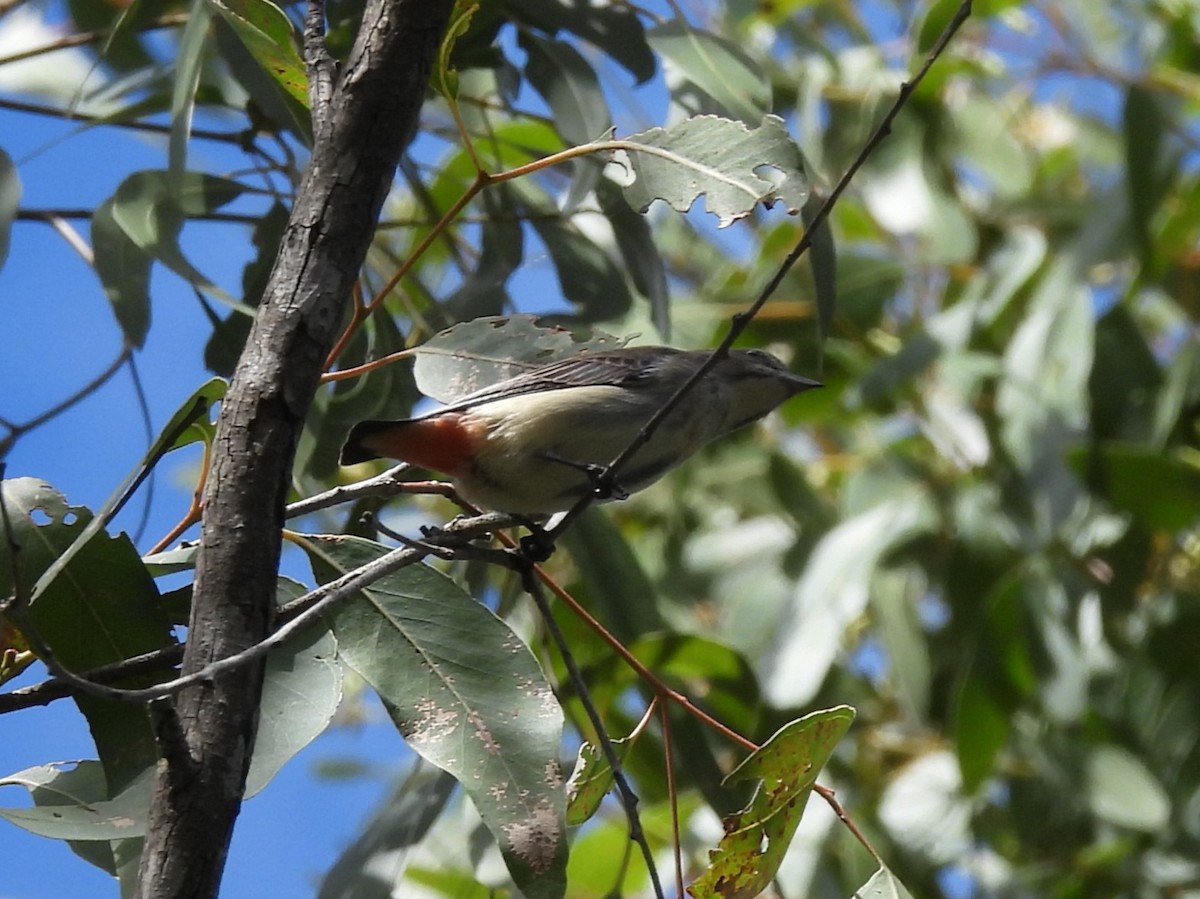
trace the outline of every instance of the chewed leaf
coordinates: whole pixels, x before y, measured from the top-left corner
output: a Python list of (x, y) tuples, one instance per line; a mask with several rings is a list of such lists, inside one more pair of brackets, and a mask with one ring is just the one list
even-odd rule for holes
[[(567, 804), (566, 821), (569, 826), (577, 826), (589, 820), (598, 810), (603, 799), (612, 788), (615, 780), (612, 768), (604, 752), (591, 742), (583, 742), (578, 752), (575, 767), (567, 782)], [(610, 741), (618, 760), (622, 760), (632, 744), (631, 738), (623, 738)]]
[(52, 838), (76, 841), (113, 840), (140, 836), (145, 833), (155, 769), (149, 767), (123, 791), (111, 800), (107, 799), (106, 779), (101, 765), (93, 760), (74, 764), (62, 763), (33, 767), (0, 779), (0, 786), (18, 785), (28, 789), (36, 807), (0, 808), (0, 817), (30, 832)]
[(760, 203), (768, 207), (782, 201), (790, 213), (798, 213), (808, 197), (809, 185), (801, 152), (778, 117), (765, 116), (759, 128), (750, 131), (743, 123), (714, 116), (697, 116), (666, 130), (657, 127), (618, 142), (623, 149), (614, 157), (614, 163), (627, 165), (635, 180), (624, 188), (626, 198), (634, 208), (644, 212), (656, 198), (664, 200), (679, 212), (686, 212), (699, 197), (706, 197), (706, 209), (718, 217), (722, 228), (747, 215)]
[(818, 774), (854, 719), (854, 710), (846, 705), (809, 714), (784, 726), (757, 751), (746, 758), (727, 778), (727, 783), (757, 778), (760, 782), (747, 808), (724, 820), (725, 834), (717, 849), (710, 852), (710, 866), (687, 890), (695, 899), (751, 899), (766, 890), (775, 876), (793, 837)]
[(576, 354), (583, 350), (613, 349), (623, 344), (617, 337), (598, 331), (580, 334), (561, 327), (542, 327), (534, 315), (513, 315), (484, 317), (456, 325), (436, 335), (418, 348), (414, 372), (418, 387), (424, 394), (445, 403), (453, 402), (475, 391), (541, 366)]

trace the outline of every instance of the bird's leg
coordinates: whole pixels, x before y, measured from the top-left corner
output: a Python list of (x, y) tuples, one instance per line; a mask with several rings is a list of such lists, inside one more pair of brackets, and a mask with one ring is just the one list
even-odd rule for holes
[(539, 454), (547, 460), (568, 466), (584, 473), (590, 482), (594, 496), (600, 501), (611, 500), (623, 501), (629, 497), (629, 493), (620, 487), (608, 466), (580, 462), (566, 458), (550, 451), (544, 451)]
[(522, 537), (519, 542), (521, 554), (532, 563), (539, 563), (548, 560), (555, 550), (555, 536), (546, 529), (540, 521), (524, 516), (514, 516), (529, 532), (526, 536)]

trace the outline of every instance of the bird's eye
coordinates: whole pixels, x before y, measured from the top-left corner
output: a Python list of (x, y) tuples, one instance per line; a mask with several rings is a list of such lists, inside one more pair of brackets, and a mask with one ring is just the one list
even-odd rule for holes
[(745, 355), (750, 358), (759, 363), (775, 367), (782, 367), (779, 359), (772, 354), (764, 350), (757, 348), (752, 348), (744, 350)]

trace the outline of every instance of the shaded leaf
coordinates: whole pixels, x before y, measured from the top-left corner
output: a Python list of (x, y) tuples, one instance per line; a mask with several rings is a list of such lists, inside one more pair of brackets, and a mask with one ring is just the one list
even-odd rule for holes
[(645, 31), (635, 9), (620, 5), (581, 4), (572, 0), (504, 0), (505, 12), (517, 21), (529, 23), (553, 35), (560, 30), (566, 30), (593, 44), (633, 74), (639, 83), (646, 81), (656, 72), (655, 56), (648, 45)]
[(731, 115), (750, 125), (758, 123), (771, 109), (771, 87), (759, 67), (737, 44), (726, 38), (694, 27), (681, 18), (676, 18), (647, 31), (647, 40), (652, 48), (675, 65), (686, 78), (716, 101)]
[[(330, 615), (341, 658), (377, 690), (395, 723), (415, 751), (454, 776), (462, 784), (499, 845), (515, 882), (529, 897), (560, 897), (564, 890), (566, 855), (563, 782), (558, 759), (562, 712), (530, 651), (492, 612), (469, 597), (447, 577), (424, 565), (412, 565), (385, 577), (335, 609)], [(325, 583), (385, 554), (386, 548), (360, 538), (312, 536), (299, 538), (319, 580)]]
[(533, 221), (534, 229), (548, 250), (554, 265), (561, 291), (567, 300), (577, 305), (575, 316), (584, 322), (618, 318), (632, 307), (632, 296), (623, 272), (608, 253), (568, 220), (538, 218)]
[(178, 244), (178, 237), (186, 217), (211, 213), (238, 197), (244, 190), (243, 186), (233, 181), (199, 172), (183, 172), (174, 180), (167, 171), (145, 170), (131, 174), (121, 183), (110, 202), (112, 219), (136, 245), (196, 287), (212, 294), (225, 303), (240, 308), (241, 304), (210, 281), (185, 258)]
[(352, 844), (346, 848), (322, 880), (316, 899), (392, 899), (404, 877), (409, 854), (421, 841), (442, 811), (457, 785), (453, 777), (422, 761), (398, 784), (373, 814)]
[(796, 588), (791, 616), (779, 625), (777, 638), (762, 675), (764, 690), (769, 700), (778, 707), (792, 707), (808, 701), (818, 690), (841, 647), (847, 626), (862, 614), (868, 602), (870, 581), (875, 567), (888, 550), (930, 529), (937, 520), (935, 507), (924, 490), (895, 490), (890, 497), (867, 511), (846, 520), (825, 535), (814, 550)]
[[(33, 594), (28, 611), (34, 627), (66, 668), (80, 672), (175, 644), (172, 628), (159, 603), (159, 593), (128, 536), (122, 533), (114, 537), (104, 534), (88, 541), (52, 578)], [(13, 530), (12, 535), (21, 551), (23, 584), (15, 585), (10, 567), (0, 567), (0, 594), (7, 595), (18, 587), (28, 598), (30, 581), (39, 579), (56, 564), (87, 528), (93, 516), (86, 507), (69, 506), (64, 496), (39, 479), (21, 478), (0, 483)], [(156, 761), (155, 743), (146, 707), (76, 696), (75, 700), (86, 718), (112, 790), (121, 790)], [(146, 674), (121, 682), (118, 686), (140, 687), (153, 684), (171, 671), (166, 666), (157, 676)]]
[[(836, 310), (837, 290), (837, 258), (833, 235), (827, 217), (813, 230), (809, 252), (809, 262), (812, 270), (820, 335), (823, 339), (829, 336)], [(802, 219), (806, 229), (812, 229), (811, 223), (822, 205), (815, 196), (810, 196), (801, 209)]]
[[(622, 140), (624, 157), (618, 154), (613, 162), (627, 164), (635, 179), (624, 189), (627, 200), (634, 208), (644, 213), (655, 199), (662, 199), (679, 212), (686, 212), (697, 198), (705, 197), (705, 209), (718, 217), (721, 228), (749, 214), (760, 203), (769, 208), (781, 201), (792, 214), (801, 211), (809, 192), (802, 154), (788, 134), (781, 119), (769, 115), (753, 131), (742, 123), (713, 116), (696, 116), (665, 130), (657, 127)], [(780, 176), (774, 180), (758, 173), (763, 169), (775, 170)]]
[(1152, 217), (1159, 207), (1169, 183), (1169, 173), (1163, 166), (1164, 137), (1172, 131), (1172, 124), (1163, 110), (1157, 93), (1137, 83), (1132, 83), (1126, 92), (1122, 119), (1129, 203), (1129, 222), (1146, 264), (1151, 263), (1154, 250), (1152, 235)]
[(695, 899), (751, 899), (761, 894), (772, 882), (794, 835), (818, 774), (854, 720), (854, 710), (846, 705), (811, 713), (784, 726), (759, 749), (746, 758), (727, 778), (728, 783), (757, 780), (759, 784), (747, 808), (723, 821), (725, 834), (716, 850), (711, 850), (709, 867), (687, 890)]
[(1106, 443), (1089, 449), (1080, 448), (1071, 452), (1070, 457), (1077, 471), (1087, 475), (1093, 489), (1102, 494), (1119, 509), (1133, 515), (1143, 526), (1153, 529), (1174, 532), (1194, 526), (1200, 518), (1200, 468), (1182, 458), (1133, 444)]
[(645, 216), (634, 211), (622, 197), (619, 188), (609, 179), (601, 179), (596, 186), (596, 194), (602, 212), (611, 226), (624, 266), (636, 289), (649, 300), (651, 321), (663, 339), (669, 340), (671, 334), (670, 299), (665, 265), (654, 239), (654, 235)]
[(602, 137), (613, 126), (608, 106), (595, 71), (586, 59), (572, 46), (565, 42), (541, 38), (531, 32), (521, 32), (517, 41), (528, 56), (525, 68), (526, 77), (550, 107), (555, 127), (568, 145), (584, 144)]
[(486, 316), (500, 315), (513, 305), (505, 286), (510, 276), (523, 260), (524, 232), (516, 216), (509, 192), (499, 189), (486, 191), (480, 196), (488, 216), (481, 228), (481, 248), (477, 264), (459, 288), (444, 301), (448, 314), (457, 320), (464, 321)]
[(576, 354), (585, 349), (596, 350), (620, 347), (623, 341), (599, 331), (577, 333), (558, 326), (540, 326), (538, 316), (513, 315), (481, 318), (458, 324), (435, 335), (416, 349), (415, 377), (421, 393), (445, 403), (453, 402), (473, 392), (535, 368)]
[(19, 176), (10, 156), (0, 148), (0, 268), (2, 268), (7, 258), (10, 244), (11, 226), (17, 213), (22, 191)]
[(149, 326), (151, 314), (149, 285), (153, 257), (132, 240), (113, 216), (115, 199), (110, 199), (99, 206), (93, 213), (90, 230), (94, 259), (94, 267), (103, 289), (126, 340), (134, 347), (143, 347)]
[(191, 0), (186, 22), (180, 33), (175, 55), (176, 63), (172, 71), (172, 88), (170, 112), (171, 124), (168, 145), (168, 167), (170, 181), (177, 183), (185, 171), (188, 147), (197, 92), (203, 68), (212, 15), (208, 0)]

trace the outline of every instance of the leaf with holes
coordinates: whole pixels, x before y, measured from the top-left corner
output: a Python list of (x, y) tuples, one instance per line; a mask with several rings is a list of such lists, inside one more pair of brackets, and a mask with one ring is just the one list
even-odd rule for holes
[[(85, 507), (70, 505), (62, 494), (38, 478), (17, 478), (0, 483), (13, 540), (21, 552), (20, 582), (15, 584), (13, 568), (0, 565), (0, 596), (16, 591), (28, 599), (29, 622), (66, 668), (79, 672), (174, 645), (172, 626), (160, 605), (159, 593), (129, 536), (98, 533), (62, 564), (62, 559), (89, 527), (93, 514)], [(155, 743), (146, 707), (109, 702), (78, 695), (76, 701), (87, 720), (112, 790), (122, 790), (156, 760)], [(158, 672), (127, 679), (116, 686), (139, 687), (149, 686), (171, 672), (167, 666)], [(47, 579), (41, 576), (55, 569), (58, 575)], [(36, 579), (40, 588), (30, 589)]]
[(0, 808), (0, 817), (28, 831), (50, 838), (75, 841), (94, 841), (123, 840), (145, 834), (154, 775), (150, 768), (113, 799), (106, 799), (108, 790), (101, 764), (90, 760), (72, 764), (62, 763), (33, 767), (0, 779), (0, 786), (14, 785), (26, 788), (35, 802), (35, 808)]
[[(329, 615), (342, 659), (375, 688), (410, 747), (460, 781), (497, 841), (516, 884), (530, 899), (556, 899), (564, 894), (566, 853), (563, 780), (558, 756), (563, 714), (534, 657), (507, 625), (442, 574), (424, 565), (413, 565), (386, 576), (336, 608)], [(387, 548), (361, 538), (309, 535), (298, 538), (319, 581), (328, 582), (386, 554)]]
[(776, 874), (798, 825), (818, 774), (854, 720), (854, 710), (846, 705), (814, 712), (784, 726), (757, 751), (748, 756), (725, 780), (730, 783), (754, 779), (760, 782), (747, 808), (724, 820), (725, 835), (716, 850), (710, 851), (710, 866), (687, 890), (695, 899), (752, 899), (768, 888)]
[[(759, 127), (752, 130), (740, 122), (713, 116), (696, 116), (667, 129), (654, 128), (621, 141), (623, 148), (614, 158), (614, 164), (626, 165), (635, 179), (624, 188), (627, 201), (636, 209), (644, 213), (655, 199), (662, 199), (679, 212), (686, 212), (699, 197), (706, 197), (706, 210), (718, 217), (720, 228), (748, 215), (760, 203), (769, 208), (782, 201), (790, 213), (800, 212), (810, 192), (802, 154), (777, 116), (766, 116)], [(769, 177), (766, 170), (774, 170), (778, 177)]]
[[(578, 826), (590, 819), (599, 809), (601, 802), (614, 785), (615, 781), (613, 770), (605, 753), (593, 743), (583, 742), (579, 749), (574, 769), (567, 783), (567, 806), (566, 821), (569, 826)], [(619, 761), (623, 761), (632, 745), (631, 737), (611, 740), (612, 748)]]

